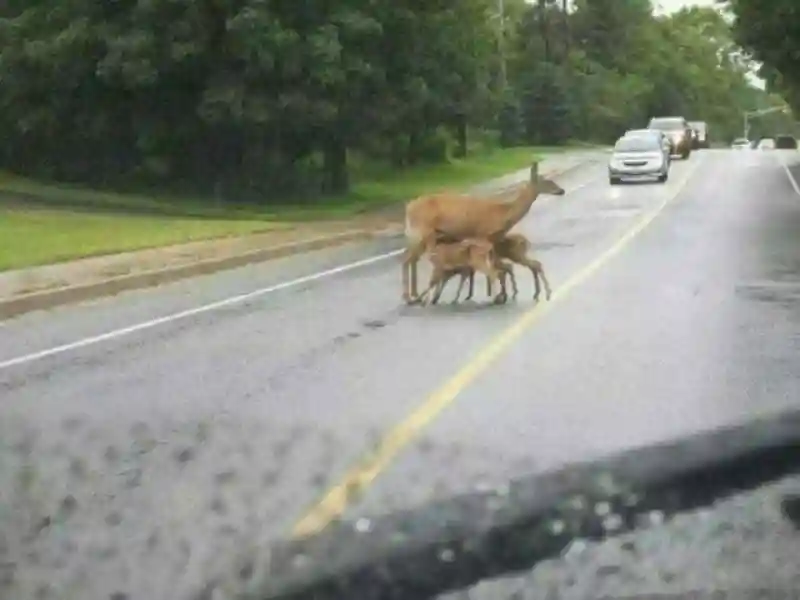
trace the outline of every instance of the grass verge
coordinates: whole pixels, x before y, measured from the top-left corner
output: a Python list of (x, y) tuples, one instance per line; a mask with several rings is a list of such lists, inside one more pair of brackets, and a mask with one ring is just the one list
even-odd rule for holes
[(0, 267), (0, 271), (65, 261), (85, 257), (264, 231), (285, 226), (286, 221), (306, 221), (343, 218), (441, 189), (464, 188), (525, 167), (534, 157), (561, 151), (566, 148), (537, 148), (525, 147), (493, 150), (444, 164), (415, 167), (400, 171), (371, 169), (369, 177), (354, 172), (352, 191), (346, 195), (307, 203), (282, 206), (273, 203), (267, 207), (241, 206), (216, 206), (204, 201), (105, 192), (64, 185), (50, 185), (0, 173)]
[(287, 226), (262, 220), (226, 220), (72, 212), (67, 210), (29, 209), (0, 210), (0, 271), (61, 262), (80, 258), (221, 237), (240, 235), (277, 229)]

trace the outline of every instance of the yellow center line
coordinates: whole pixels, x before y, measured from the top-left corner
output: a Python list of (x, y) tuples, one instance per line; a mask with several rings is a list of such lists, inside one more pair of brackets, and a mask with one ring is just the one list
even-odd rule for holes
[(529, 328), (548, 313), (573, 290), (582, 284), (624, 248), (640, 233), (679, 195), (702, 161), (695, 159), (695, 163), (671, 194), (641, 219), (609, 248), (564, 283), (553, 293), (550, 301), (532, 306), (520, 318), (498, 334), (456, 373), (402, 421), (390, 430), (382, 439), (376, 448), (359, 464), (351, 468), (340, 482), (330, 489), (294, 526), (291, 533), (294, 538), (308, 537), (320, 532), (328, 525), (343, 514), (349, 505), (355, 501), (406, 446), (418, 436), (480, 375), (485, 371)]

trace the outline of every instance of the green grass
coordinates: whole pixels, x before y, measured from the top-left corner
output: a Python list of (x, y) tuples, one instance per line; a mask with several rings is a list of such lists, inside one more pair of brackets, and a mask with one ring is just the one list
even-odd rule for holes
[(5, 198), (11, 208), (0, 211), (0, 271), (69, 260), (82, 257), (120, 252), (211, 238), (246, 234), (281, 227), (281, 222), (343, 218), (442, 189), (462, 189), (525, 167), (534, 157), (561, 151), (565, 148), (528, 148), (496, 149), (445, 164), (416, 167), (400, 171), (372, 166), (367, 177), (367, 169), (354, 173), (352, 189), (347, 195), (292, 205), (281, 206), (274, 203), (267, 207), (216, 205), (209, 201), (95, 191), (74, 186), (45, 184), (14, 176), (0, 174), (0, 203)]
[(0, 210), (0, 271), (65, 261), (78, 258), (154, 247), (211, 238), (252, 233), (286, 226), (259, 220), (222, 220), (84, 213), (59, 210), (12, 210)]

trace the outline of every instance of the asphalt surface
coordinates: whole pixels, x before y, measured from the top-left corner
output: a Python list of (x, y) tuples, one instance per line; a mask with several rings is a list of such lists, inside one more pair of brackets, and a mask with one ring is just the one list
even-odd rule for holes
[[(399, 260), (391, 257), (213, 310), (0, 369), (0, 541), (0, 596), (12, 598), (190, 598), (216, 574), (233, 568), (233, 556), (290, 534), (293, 523), (394, 427), (449, 380), (460, 392), (428, 426), (408, 438), (344, 516), (359, 519), (472, 489), (500, 486), (511, 477), (800, 406), (800, 310), (800, 198), (780, 161), (800, 162), (796, 153), (700, 151), (687, 162), (675, 161), (668, 183), (609, 187), (602, 164), (575, 171), (561, 180), (567, 196), (540, 199), (518, 228), (533, 240), (537, 257), (544, 262), (558, 298), (533, 319), (529, 274), (517, 270), (521, 293), (516, 303), (499, 307), (486, 304), (479, 279), (478, 302), (425, 308), (401, 306)], [(0, 324), (0, 363), (171, 313), (398, 249), (400, 240), (388, 240), (285, 260), (79, 306), (31, 315)], [(527, 325), (514, 342), (479, 373), (474, 359), (523, 320)], [(612, 257), (599, 259), (646, 216), (673, 197), (653, 222)]]

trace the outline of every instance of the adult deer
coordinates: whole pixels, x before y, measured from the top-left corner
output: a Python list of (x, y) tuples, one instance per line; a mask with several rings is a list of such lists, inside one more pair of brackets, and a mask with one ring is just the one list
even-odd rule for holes
[(538, 163), (534, 162), (530, 168), (530, 178), (511, 201), (497, 198), (487, 199), (478, 199), (468, 195), (444, 192), (420, 197), (407, 203), (405, 214), (405, 232), (407, 245), (402, 262), (403, 301), (409, 303), (418, 298), (417, 277), (417, 264), (424, 253), (438, 241), (457, 241), (469, 238), (487, 239), (494, 242), (503, 236), (526, 215), (540, 194), (563, 195), (566, 191), (553, 181), (538, 175)]

